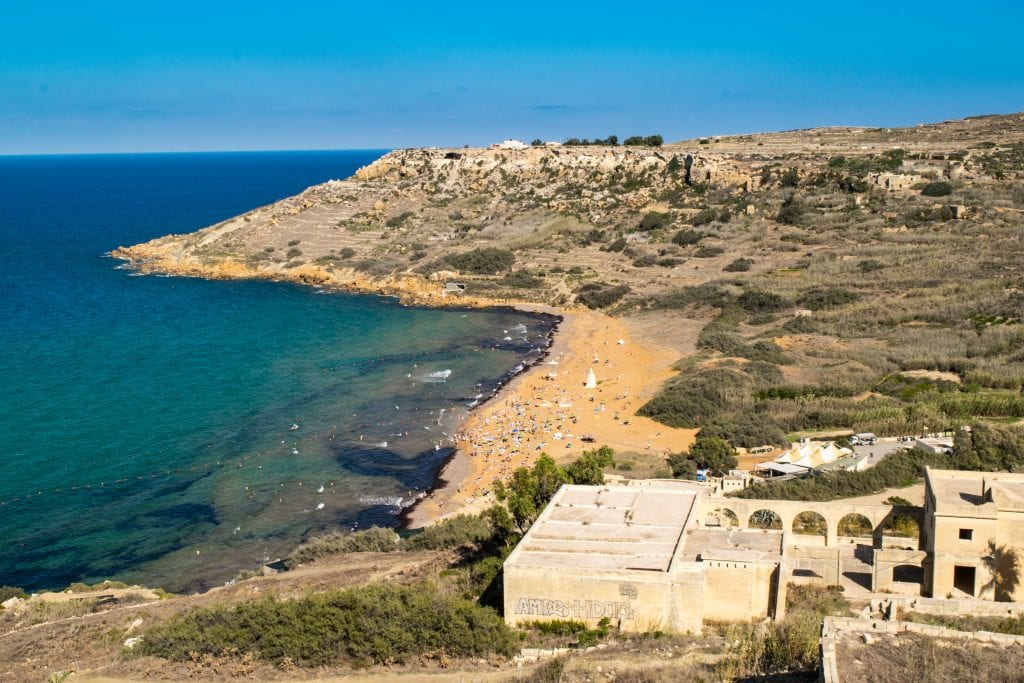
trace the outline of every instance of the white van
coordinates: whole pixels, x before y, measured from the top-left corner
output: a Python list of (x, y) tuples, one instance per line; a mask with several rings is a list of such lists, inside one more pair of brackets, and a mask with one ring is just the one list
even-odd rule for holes
[(850, 437), (849, 441), (851, 445), (874, 445), (877, 441), (877, 437), (872, 433), (859, 433)]

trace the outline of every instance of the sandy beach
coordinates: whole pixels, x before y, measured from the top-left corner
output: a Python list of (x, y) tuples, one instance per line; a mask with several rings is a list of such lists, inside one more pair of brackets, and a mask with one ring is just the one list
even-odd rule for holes
[[(440, 475), (443, 484), (413, 508), (406, 519), (409, 526), (422, 526), (454, 514), (479, 512), (494, 501), (492, 490), (495, 479), (507, 479), (517, 467), (532, 465), (541, 453), (547, 453), (561, 463), (572, 460), (584, 451), (607, 445), (619, 452), (670, 454), (688, 449), (698, 430), (674, 429), (634, 414), (674, 372), (672, 365), (679, 357), (678, 350), (652, 345), (631, 332), (629, 321), (590, 311), (565, 312), (547, 359), (513, 379), (491, 400), (469, 415), (456, 434), (457, 450)], [(591, 369), (597, 382), (594, 388), (585, 387)]]

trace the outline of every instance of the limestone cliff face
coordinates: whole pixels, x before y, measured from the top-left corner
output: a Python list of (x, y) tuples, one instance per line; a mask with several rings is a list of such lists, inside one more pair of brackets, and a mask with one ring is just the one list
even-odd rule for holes
[[(721, 156), (673, 148), (585, 147), (532, 147), (521, 150), (495, 149), (415, 149), (394, 151), (355, 172), (355, 178), (366, 182), (398, 182), (406, 180), (435, 181), (438, 188), (457, 189), (468, 186), (496, 189), (512, 184), (530, 184), (543, 181), (572, 182), (592, 182), (608, 175), (627, 177), (670, 172), (685, 176), (688, 168), (691, 182), (710, 183), (718, 185), (742, 185), (750, 179), (748, 167)], [(679, 168), (667, 169), (674, 158)]]
[[(188, 235), (173, 235), (114, 252), (142, 269), (208, 277), (259, 277), (404, 295), (416, 301), (445, 302), (526, 300), (559, 305), (585, 300), (585, 287), (646, 295), (685, 283), (702, 283), (741, 256), (748, 265), (755, 251), (772, 250), (771, 259), (761, 257), (758, 268), (797, 266), (799, 251), (772, 247), (780, 206), (787, 195), (818, 196), (814, 211), (824, 214), (851, 204), (875, 215), (887, 200), (911, 201), (924, 178), (956, 178), (960, 184), (1024, 176), (1019, 150), (1024, 140), (1024, 120), (1016, 115), (901, 129), (836, 128), (708, 138), (659, 147), (549, 146), (520, 149), (412, 149), (392, 151), (343, 180), (330, 180), (295, 195)], [(514, 277), (479, 266), (480, 251), (491, 249), (514, 253)], [(465, 280), (469, 294), (449, 298), (443, 294), (444, 280)], [(899, 148), (903, 162), (879, 166), (879, 159)], [(864, 177), (864, 170), (886, 170)]]

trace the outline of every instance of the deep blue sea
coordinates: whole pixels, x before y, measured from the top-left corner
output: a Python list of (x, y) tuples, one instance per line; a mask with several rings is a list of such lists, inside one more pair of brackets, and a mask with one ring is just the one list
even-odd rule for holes
[[(287, 552), (305, 536), (321, 530), (398, 524), (401, 509), (432, 484), (449, 450), (444, 438), (475, 396), (488, 393), (520, 363), (536, 358), (551, 328), (550, 319), (509, 311), (431, 310), (401, 306), (389, 298), (336, 294), (281, 283), (220, 281), (136, 275), (104, 255), (108, 250), (170, 233), (189, 232), (332, 178), (343, 178), (380, 155), (380, 151), (0, 157), (0, 540), (0, 583), (35, 589), (112, 578), (180, 591), (208, 587)], [(429, 374), (451, 370), (445, 382)]]

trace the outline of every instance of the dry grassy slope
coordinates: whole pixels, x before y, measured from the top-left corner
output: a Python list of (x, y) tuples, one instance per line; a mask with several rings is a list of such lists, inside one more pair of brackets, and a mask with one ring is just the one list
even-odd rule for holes
[(271, 593), (286, 598), (323, 590), (351, 587), (373, 582), (410, 582), (436, 576), (451, 560), (439, 552), (412, 552), (408, 553), (357, 553), (325, 558), (305, 567), (272, 576), (251, 579), (204, 593), (122, 606), (113, 605), (97, 613), (85, 614), (88, 608), (67, 602), (60, 609), (36, 605), (30, 611), (13, 614), (7, 610), (0, 611), (0, 681), (44, 681), (54, 671), (75, 671), (82, 675), (137, 679), (168, 678), (201, 678), (219, 680), (248, 672), (267, 678), (287, 676), (286, 672), (248, 663), (177, 664), (150, 658), (123, 660), (120, 656), (124, 639), (182, 612), (196, 608), (236, 603)]
[[(714, 282), (734, 293), (751, 286), (784, 295), (793, 307), (780, 316), (753, 316), (737, 328), (745, 337), (774, 340), (794, 362), (781, 368), (787, 383), (831, 382), (866, 387), (894, 370), (945, 370), (986, 386), (1018, 387), (1024, 380), (1024, 364), (1013, 353), (1020, 326), (998, 324), (1021, 317), (1022, 218), (1024, 211), (1024, 115), (1012, 114), (902, 128), (829, 128), (691, 140), (657, 148), (556, 147), (521, 150), (419, 149), (394, 151), (343, 181), (332, 181), (193, 234), (167, 237), (119, 251), (142, 268), (213, 277), (270, 277), (365, 291), (403, 294), (408, 300), (439, 304), (454, 302), (440, 294), (443, 279), (468, 280), (471, 292), (458, 303), (527, 300), (569, 306), (587, 285), (629, 286), (630, 294), (612, 307), (612, 313), (630, 313), (677, 287)], [(482, 247), (512, 249), (517, 266), (539, 278), (540, 286), (524, 288), (500, 276), (443, 273), (428, 277), (444, 257)], [(794, 309), (804, 308), (809, 290), (837, 285), (856, 293), (858, 301), (820, 310), (801, 326), (785, 326)], [(895, 149), (906, 150), (894, 190), (884, 188), (885, 180), (828, 164), (835, 156), (870, 165)], [(795, 226), (775, 220), (784, 198), (795, 193), (808, 209)], [(922, 197), (921, 184), (942, 179), (954, 185), (951, 196)], [(664, 226), (640, 230), (641, 217), (652, 211), (665, 213)], [(678, 230), (692, 227), (702, 238), (698, 244), (674, 244)], [(693, 305), (682, 312), (691, 319), (708, 319), (716, 310)], [(967, 218), (953, 221), (941, 206), (966, 205)], [(731, 272), (725, 268), (739, 257), (751, 260), (747, 271)], [(661, 342), (675, 342), (675, 325), (664, 324)], [(688, 185), (684, 160), (693, 156)]]

